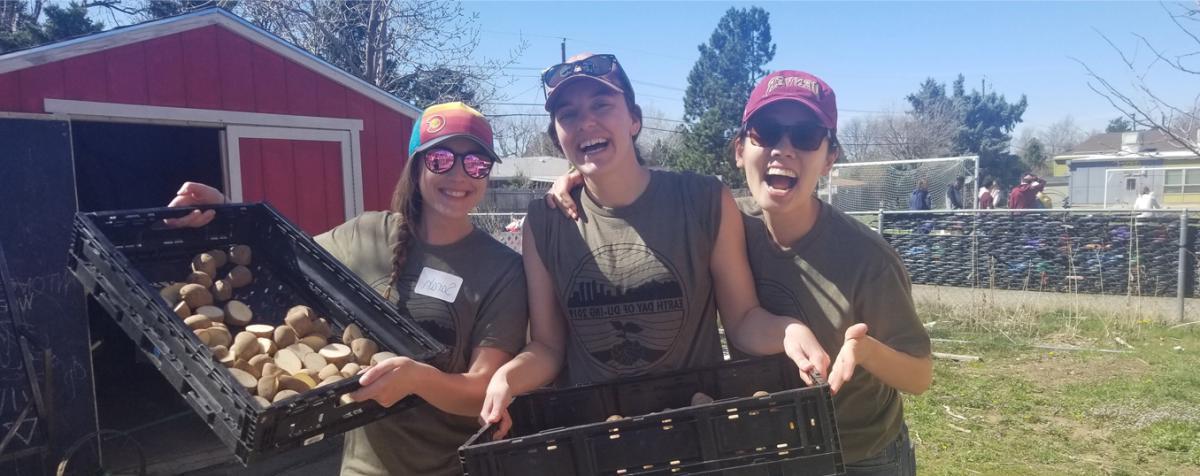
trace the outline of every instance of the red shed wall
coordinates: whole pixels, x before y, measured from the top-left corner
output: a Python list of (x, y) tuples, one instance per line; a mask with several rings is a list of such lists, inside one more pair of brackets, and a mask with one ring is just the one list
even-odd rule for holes
[[(0, 74), (0, 111), (44, 113), (44, 98), (50, 98), (145, 105), (359, 119), (365, 124), (360, 138), (365, 209), (378, 211), (389, 207), (390, 195), (406, 157), (412, 119), (293, 62), (222, 27), (213, 25), (16, 71)], [(270, 174), (283, 174), (299, 185), (329, 171), (328, 154), (340, 155), (329, 146), (305, 141), (262, 141), (253, 145), (270, 149), (276, 160), (295, 164), (290, 170), (270, 170)], [(327, 219), (328, 207), (308, 207), (291, 199), (295, 205), (280, 203), (282, 209), (295, 207), (302, 214), (309, 209)], [(317, 217), (288, 214), (301, 223), (314, 223)], [(253, 187), (246, 183), (247, 200)], [(275, 142), (292, 142), (285, 147)], [(272, 160), (262, 164), (270, 168)]]

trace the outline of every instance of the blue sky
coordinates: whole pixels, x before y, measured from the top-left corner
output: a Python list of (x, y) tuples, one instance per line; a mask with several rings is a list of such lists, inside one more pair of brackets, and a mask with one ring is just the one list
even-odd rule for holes
[[(769, 69), (803, 69), (823, 77), (837, 93), (843, 122), (858, 115), (905, 111), (905, 98), (928, 76), (949, 84), (960, 72), (966, 76), (968, 88), (978, 88), (981, 81), (1014, 101), (1023, 93), (1030, 99), (1023, 127), (1042, 128), (1069, 115), (1084, 130), (1101, 129), (1118, 113), (1101, 97), (1089, 90), (1084, 69), (1070, 58), (1077, 58), (1118, 81), (1127, 81), (1116, 53), (1099, 37), (1098, 30), (1132, 52), (1138, 43), (1131, 33), (1141, 33), (1157, 46), (1175, 52), (1198, 51), (1195, 43), (1189, 48), (1158, 2), (927, 2), (817, 3), (779, 2), (757, 4), (769, 11), (777, 54)], [(670, 118), (681, 118), (686, 77), (698, 55), (697, 46), (708, 39), (721, 16), (730, 7), (746, 7), (754, 4), (705, 2), (465, 2), (465, 8), (478, 14), (483, 37), (478, 55), (501, 58), (523, 38), (529, 43), (514, 68), (506, 70), (514, 83), (502, 89), (513, 103), (541, 103), (542, 97), (536, 76), (539, 69), (559, 61), (561, 37), (567, 37), (567, 55), (580, 51), (616, 53), (631, 75), (641, 104)], [(1148, 77), (1159, 93), (1180, 103), (1191, 103), (1200, 91), (1200, 82), (1157, 66)], [(533, 111), (532, 107), (493, 105), (489, 113)], [(1150, 52), (1143, 47), (1139, 53), (1144, 60)]]

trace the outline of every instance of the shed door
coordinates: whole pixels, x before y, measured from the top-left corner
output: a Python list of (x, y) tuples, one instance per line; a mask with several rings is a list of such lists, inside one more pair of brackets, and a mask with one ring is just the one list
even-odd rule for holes
[(317, 129), (240, 126), (229, 126), (226, 138), (229, 167), (227, 190), (232, 201), (268, 202), (307, 233), (315, 235), (328, 230), (363, 211), (360, 167), (355, 159), (351, 132)]

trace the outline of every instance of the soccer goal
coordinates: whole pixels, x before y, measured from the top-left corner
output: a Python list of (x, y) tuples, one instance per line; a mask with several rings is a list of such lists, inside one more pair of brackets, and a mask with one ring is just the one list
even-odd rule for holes
[(908, 210), (908, 198), (923, 179), (927, 185), (933, 209), (950, 209), (946, 194), (948, 187), (959, 176), (964, 176), (963, 199), (965, 208), (975, 208), (976, 194), (978, 187), (978, 156), (963, 156), (957, 157), (835, 164), (821, 186), (820, 196), (839, 209), (847, 212), (885, 210)]

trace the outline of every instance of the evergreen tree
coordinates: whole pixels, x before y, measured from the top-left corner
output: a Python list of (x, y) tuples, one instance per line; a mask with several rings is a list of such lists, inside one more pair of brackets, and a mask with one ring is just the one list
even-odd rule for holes
[(1127, 118), (1122, 116), (1111, 120), (1107, 126), (1105, 131), (1106, 133), (1129, 132), (1133, 132), (1133, 123)]
[(774, 57), (775, 47), (772, 42), (768, 13), (758, 6), (746, 9), (730, 8), (722, 17), (707, 43), (699, 45), (700, 56), (689, 74), (684, 101), (684, 135), (682, 151), (667, 158), (673, 168), (720, 176), (732, 187), (744, 187), (744, 176), (732, 165), (728, 145), (740, 124), (742, 111), (756, 82), (769, 72), (763, 67)]

